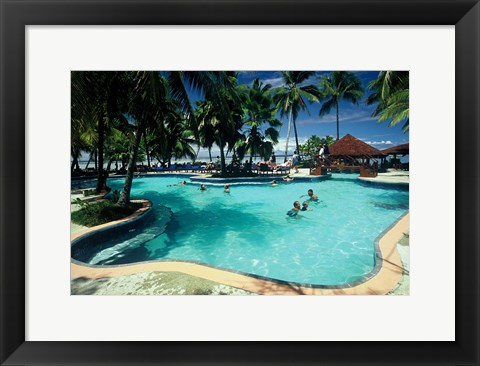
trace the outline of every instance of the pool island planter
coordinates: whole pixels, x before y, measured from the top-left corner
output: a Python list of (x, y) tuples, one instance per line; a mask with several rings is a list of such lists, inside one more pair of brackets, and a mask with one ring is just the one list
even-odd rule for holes
[(96, 233), (130, 224), (145, 217), (151, 212), (152, 204), (149, 200), (131, 200), (131, 202), (138, 203), (142, 203), (143, 206), (130, 215), (122, 219), (109, 222), (99, 225), (82, 230), (71, 234), (71, 245), (73, 245), (79, 240), (87, 238)]
[[(175, 260), (157, 260), (118, 265), (91, 265), (71, 258), (71, 279), (81, 278), (99, 278), (123, 276), (141, 273), (158, 271), (165, 272), (179, 272), (262, 295), (384, 295), (393, 290), (401, 279), (404, 272), (402, 262), (396, 246), (403, 234), (409, 230), (409, 214), (407, 212), (375, 238), (374, 245), (375, 264), (373, 270), (356, 281), (340, 285), (333, 285), (309, 284), (285, 281), (219, 267), (195, 261)], [(131, 224), (144, 217), (151, 211), (152, 203), (145, 200), (143, 207), (127, 218), (90, 228), (72, 235), (72, 247), (97, 234)]]

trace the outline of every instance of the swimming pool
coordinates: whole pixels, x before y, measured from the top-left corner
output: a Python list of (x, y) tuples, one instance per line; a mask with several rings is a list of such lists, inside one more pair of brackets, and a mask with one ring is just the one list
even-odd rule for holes
[[(207, 191), (199, 191), (199, 184), (188, 184), (184, 186), (171, 186), (186, 178), (177, 176), (134, 178), (132, 197), (150, 200), (153, 204), (153, 211), (146, 220), (121, 233), (109, 232), (100, 240), (94, 240), (87, 246), (72, 246), (72, 258), (81, 262), (96, 265), (113, 265), (155, 260), (178, 260), (193, 261), (227, 269), (289, 282), (323, 285), (340, 285), (356, 281), (372, 271), (375, 264), (374, 239), (407, 211), (409, 206), (409, 190), (387, 187), (376, 187), (360, 183), (354, 174), (333, 174), (331, 179), (319, 181), (282, 183), (272, 188), (268, 183), (242, 184), (230, 184), (230, 193), (223, 193), (223, 185), (207, 185)], [(295, 200), (303, 201), (309, 197), (298, 197), (306, 192), (312, 188), (319, 198), (319, 203), (310, 203), (311, 211), (301, 212), (295, 219), (286, 215)], [(123, 179), (108, 181), (113, 189), (122, 189)]]

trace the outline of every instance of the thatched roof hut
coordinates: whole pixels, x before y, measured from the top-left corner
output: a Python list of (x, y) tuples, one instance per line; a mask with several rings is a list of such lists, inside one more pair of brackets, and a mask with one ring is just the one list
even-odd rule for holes
[(334, 143), (329, 147), (330, 156), (339, 156), (362, 157), (384, 157), (385, 155), (379, 150), (373, 147), (349, 134), (345, 135), (345, 136)]
[(386, 155), (408, 155), (409, 153), (409, 143), (405, 143), (407, 144), (403, 144), (386, 149), (382, 150), (382, 154), (383, 153)]

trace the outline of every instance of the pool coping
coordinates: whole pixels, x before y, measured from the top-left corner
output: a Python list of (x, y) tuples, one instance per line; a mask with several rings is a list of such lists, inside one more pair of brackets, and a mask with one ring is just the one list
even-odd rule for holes
[[(259, 294), (270, 295), (291, 295), (295, 294), (314, 295), (370, 295), (374, 294), (381, 295), (390, 292), (398, 283), (403, 275), (403, 267), (401, 259), (396, 247), (398, 241), (409, 228), (409, 212), (407, 211), (387, 228), (374, 240), (375, 266), (370, 272), (358, 280), (343, 285), (316, 285), (285, 281), (218, 267), (212, 265), (194, 261), (166, 260), (157, 260), (117, 265), (90, 265), (71, 258), (71, 279), (81, 277), (90, 278), (96, 278), (122, 276), (145, 272), (161, 271), (168, 272), (179, 272)], [(147, 200), (137, 200), (144, 203), (143, 207), (131, 215), (123, 219), (104, 224), (71, 234), (71, 245), (97, 232), (106, 230), (139, 220), (151, 211), (152, 203)]]

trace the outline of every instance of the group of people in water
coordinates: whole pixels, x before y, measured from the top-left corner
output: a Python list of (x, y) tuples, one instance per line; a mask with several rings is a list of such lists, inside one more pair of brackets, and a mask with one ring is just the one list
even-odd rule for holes
[(302, 202), (302, 204), (301, 205), (299, 200), (294, 201), (293, 206), (287, 213), (288, 216), (292, 217), (296, 217), (300, 211), (310, 211), (313, 209), (309, 208), (309, 202), (307, 201), (313, 202), (317, 202), (319, 201), (318, 196), (314, 193), (312, 189), (309, 189), (306, 195), (302, 195), (298, 198), (301, 198), (307, 196), (310, 198), (307, 200)]
[[(307, 193), (298, 197), (301, 198), (307, 196), (310, 198), (304, 201), (301, 204), (299, 200), (294, 201), (293, 206), (286, 214), (290, 217), (296, 217), (300, 211), (310, 211), (313, 209), (309, 208), (309, 202), (319, 202), (318, 196), (314, 193), (312, 189), (308, 189)], [(230, 188), (229, 184), (224, 184), (224, 193), (230, 193)], [(183, 186), (187, 184), (185, 180), (178, 183), (179, 184), (169, 185), (170, 186)], [(202, 191), (206, 191), (206, 187), (205, 184), (201, 184), (199, 190)], [(278, 185), (275, 179), (271, 183), (272, 186), (278, 186)], [(288, 175), (286, 178), (289, 178)], [(290, 178), (292, 180), (294, 178)]]

